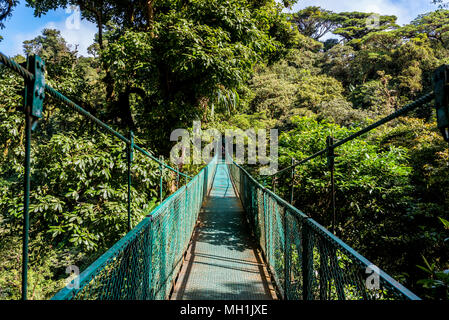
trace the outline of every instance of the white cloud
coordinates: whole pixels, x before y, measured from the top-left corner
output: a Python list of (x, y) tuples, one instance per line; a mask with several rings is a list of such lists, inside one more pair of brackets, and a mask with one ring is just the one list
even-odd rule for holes
[(87, 49), (94, 41), (95, 34), (97, 31), (96, 25), (87, 21), (83, 20), (79, 23), (79, 28), (74, 28), (67, 24), (65, 20), (57, 22), (51, 22), (44, 26), (44, 28), (48, 28), (60, 30), (61, 36), (65, 39), (67, 43), (73, 46), (74, 49), (77, 45), (79, 54), (86, 56), (88, 56)]
[(94, 37), (97, 30), (96, 25), (85, 20), (80, 21), (79, 28), (75, 29), (71, 27), (71, 25), (66, 23), (66, 18), (62, 19), (63, 20), (50, 22), (30, 32), (24, 33), (16, 33), (10, 43), (12, 44), (6, 48), (5, 53), (11, 55), (19, 53), (23, 54), (23, 42), (26, 40), (30, 40), (42, 34), (43, 29), (47, 28), (60, 30), (62, 36), (73, 49), (77, 46), (79, 55), (88, 56), (87, 49), (94, 41)]

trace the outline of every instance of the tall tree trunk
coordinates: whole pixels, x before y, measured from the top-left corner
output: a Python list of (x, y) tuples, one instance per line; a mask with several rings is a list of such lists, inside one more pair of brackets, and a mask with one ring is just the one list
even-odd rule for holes
[(76, 1), (76, 3), (80, 8), (81, 12), (85, 10), (90, 12), (94, 14), (96, 18), (98, 30), (98, 40), (100, 48), (101, 49), (103, 49), (103, 16), (104, 2), (102, 1), (99, 2), (97, 7), (94, 6), (95, 2), (87, 0), (80, 0)]
[(154, 19), (154, 1), (156, 0), (146, 0), (147, 18), (147, 26), (150, 31), (153, 27)]
[(103, 42), (103, 23), (101, 14), (100, 14), (97, 19), (98, 23), (98, 39), (100, 50), (102, 50), (104, 49)]

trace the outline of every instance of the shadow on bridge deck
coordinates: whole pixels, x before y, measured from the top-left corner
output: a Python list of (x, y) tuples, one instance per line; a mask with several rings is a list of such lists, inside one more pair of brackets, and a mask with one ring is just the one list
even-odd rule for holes
[(254, 300), (271, 299), (275, 297), (273, 289), (267, 280), (267, 272), (258, 252), (255, 242), (250, 233), (249, 228), (244, 216), (243, 208), (240, 201), (237, 197), (230, 179), (227, 167), (223, 162), (218, 165), (211, 191), (200, 214), (200, 223), (194, 234), (192, 243), (181, 270), (171, 298), (175, 300)]

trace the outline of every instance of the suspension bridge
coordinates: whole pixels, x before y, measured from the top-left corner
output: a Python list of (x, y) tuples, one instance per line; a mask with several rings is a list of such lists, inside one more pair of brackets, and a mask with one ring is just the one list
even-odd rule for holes
[[(128, 233), (79, 275), (77, 286), (64, 288), (53, 296), (53, 300), (97, 300), (235, 299), (342, 300), (419, 300), (420, 298), (373, 264), (325, 228), (275, 193), (277, 179), (289, 171), (294, 176), (294, 168), (316, 157), (327, 155), (333, 183), (334, 149), (414, 109), (435, 101), (439, 127), (445, 140), (449, 140), (449, 66), (443, 66), (434, 73), (435, 90), (381, 120), (342, 140), (335, 141), (329, 136), (326, 148), (302, 161), (292, 161), (292, 165), (273, 174), (273, 188), (262, 185), (228, 155), (223, 160), (217, 154), (196, 176), (191, 177), (173, 168), (134, 143), (132, 131), (127, 138), (104, 123), (45, 83), (45, 64), (37, 55), (28, 56), (27, 69), (0, 53), (0, 62), (6, 67), (16, 72), (25, 79), (24, 109), (25, 121), (25, 151), (22, 298), (27, 300), (30, 176), (30, 148), (33, 125), (42, 115), (45, 93), (86, 117), (127, 145), (128, 166)], [(185, 182), (178, 190), (164, 200), (135, 227), (131, 229), (131, 168), (134, 152), (139, 152), (177, 175), (177, 180), (183, 177)], [(377, 287), (366, 285), (370, 274), (378, 279)], [(159, 190), (162, 196), (162, 179)], [(335, 209), (335, 196), (332, 203)]]

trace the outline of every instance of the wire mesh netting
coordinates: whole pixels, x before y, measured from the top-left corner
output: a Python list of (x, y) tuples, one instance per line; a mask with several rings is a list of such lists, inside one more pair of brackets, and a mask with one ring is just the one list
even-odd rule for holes
[(186, 185), (168, 198), (154, 210), (140, 223), (83, 272), (76, 281), (56, 294), (52, 299), (57, 300), (75, 299), (83, 300), (159, 300), (166, 299), (170, 293), (175, 278), (182, 264), (183, 256), (188, 246), (204, 199), (212, 185), (217, 163), (216, 156), (205, 168)]
[(255, 236), (258, 240), (273, 280), (282, 298), (294, 300), (412, 300), (420, 299), (411, 292), (312, 219), (261, 185), (245, 170), (228, 158), (227, 162), (232, 179), (239, 195)]

